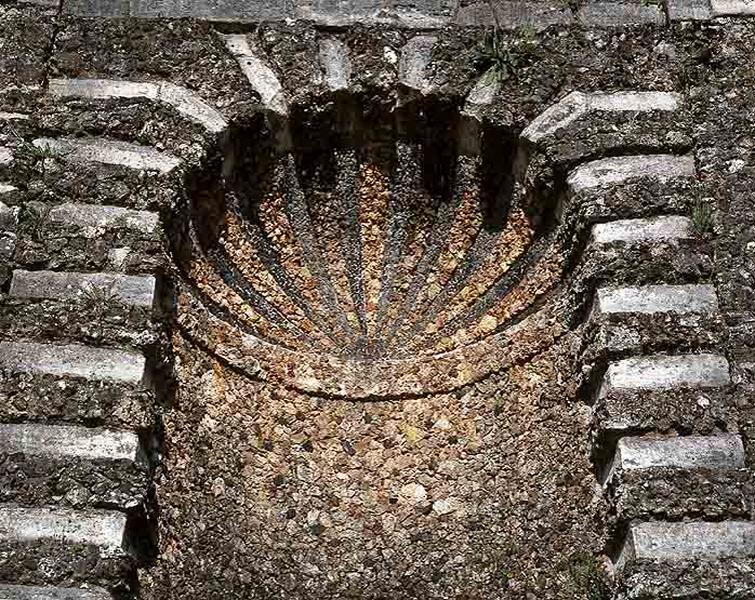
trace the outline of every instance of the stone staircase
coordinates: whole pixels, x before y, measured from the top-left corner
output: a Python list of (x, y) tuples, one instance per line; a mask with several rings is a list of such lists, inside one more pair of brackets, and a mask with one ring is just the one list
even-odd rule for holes
[[(153, 360), (164, 351), (159, 278), (166, 264), (158, 213), (129, 205), (129, 196), (121, 196), (119, 205), (102, 204), (100, 198), (83, 195), (72, 201), (45, 202), (33, 200), (13, 209), (3, 205), (4, 272), (10, 275), (0, 309), (0, 397), (0, 574), (0, 599), (65, 598), (85, 600), (128, 596), (135, 592), (135, 568), (152, 552), (154, 531), (149, 524), (151, 474), (154, 451), (155, 403), (166, 385)], [(33, 143), (61, 172), (102, 168), (170, 176), (182, 161), (168, 152), (117, 140), (61, 137), (36, 139)]]
[[(553, 145), (569, 170), (563, 219), (575, 222), (576, 235), (587, 240), (570, 286), (575, 303), (583, 305), (584, 331), (583, 369), (587, 375), (586, 400), (593, 405), (593, 459), (611, 512), (609, 550), (613, 555), (618, 598), (743, 598), (752, 587), (755, 549), (748, 495), (751, 489), (742, 439), (737, 429), (734, 387), (726, 354), (727, 333), (712, 278), (712, 254), (706, 232), (691, 218), (697, 183), (694, 162), (690, 156), (668, 154), (610, 157), (572, 165), (577, 156), (562, 138)], [(564, 124), (586, 103), (579, 100), (566, 116), (555, 111)], [(605, 112), (617, 111), (618, 100), (599, 100)], [(546, 119), (542, 131), (553, 132), (553, 123)]]
[[(525, 130), (522, 178), (535, 183), (544, 164), (563, 174), (565, 192), (560, 209), (560, 219), (572, 232), (577, 254), (567, 292), (583, 330), (582, 371), (585, 377), (584, 396), (593, 411), (592, 453), (597, 476), (609, 508), (607, 549), (613, 560), (616, 599), (751, 598), (755, 584), (755, 525), (751, 520), (752, 480), (738, 423), (738, 390), (727, 355), (728, 332), (715, 291), (711, 223), (694, 215), (704, 193), (688, 148), (683, 99), (665, 93), (624, 93), (618, 94), (572, 94), (543, 113)], [(627, 148), (653, 149), (653, 154), (621, 155)]]

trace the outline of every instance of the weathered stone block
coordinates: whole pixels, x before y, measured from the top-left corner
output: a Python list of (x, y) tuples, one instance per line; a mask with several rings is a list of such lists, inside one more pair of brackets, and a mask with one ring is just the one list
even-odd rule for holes
[(253, 88), (257, 92), (268, 109), (279, 114), (288, 114), (288, 103), (282, 86), (275, 72), (268, 66), (253, 52), (246, 35), (242, 34), (232, 34), (223, 36), (226, 46), (237, 60), (239, 65)]
[(508, 29), (523, 27), (545, 28), (551, 25), (572, 23), (574, 19), (572, 12), (563, 2), (545, 0), (530, 2), (524, 0), (518, 1), (505, 1), (498, 0), (491, 2), (484, 0), (462, 0), (453, 22), (460, 25), (482, 25), (491, 26), (495, 23), (500, 23), (501, 27)]
[(668, 356), (661, 355), (629, 358), (609, 365), (599, 396), (603, 397), (614, 390), (635, 389), (670, 389), (682, 387), (693, 388), (703, 388), (724, 386), (730, 383), (728, 363), (723, 356), (712, 354), (697, 354), (693, 355)]
[(706, 20), (710, 19), (712, 15), (711, 4), (710, 0), (668, 0), (667, 7), (670, 21), (697, 20)]
[(628, 562), (638, 560), (650, 560), (676, 562), (697, 559), (710, 559), (755, 556), (755, 523), (736, 521), (725, 521), (718, 523), (697, 522), (675, 523), (651, 522), (634, 524), (630, 527), (626, 542), (616, 565), (619, 570), (623, 569)]
[(606, 27), (650, 23), (657, 25), (663, 25), (666, 21), (661, 3), (628, 2), (604, 1), (599, 0), (584, 3), (580, 6), (577, 16), (578, 21), (588, 26)]
[(143, 98), (168, 105), (187, 118), (201, 125), (211, 132), (218, 134), (225, 132), (228, 125), (224, 116), (188, 89), (168, 82), (136, 82), (121, 80), (93, 79), (52, 79), (49, 83), (49, 93), (59, 98), (74, 97), (97, 99), (120, 98)]
[(18, 453), (47, 456), (53, 458), (78, 458), (82, 460), (136, 461), (141, 450), (137, 435), (131, 432), (68, 426), (32, 424), (0, 424), (0, 453)]
[(428, 92), (429, 84), (426, 73), (432, 57), (432, 51), (433, 47), (437, 41), (437, 38), (432, 36), (415, 36), (403, 47), (399, 63), (399, 82), (406, 86), (424, 93)]
[(740, 436), (731, 434), (706, 436), (654, 437), (626, 437), (619, 440), (613, 464), (613, 471), (644, 470), (660, 467), (671, 467), (679, 469), (727, 469), (744, 467), (744, 448)]
[(97, 428), (34, 424), (0, 424), (0, 501), (25, 505), (58, 505), (78, 508), (104, 505), (124, 509), (138, 508), (144, 501), (148, 485), (148, 473), (137, 435), (129, 432)]
[(103, 589), (94, 587), (84, 588), (49, 587), (24, 586), (16, 585), (0, 584), (0, 600), (112, 600), (110, 593)]
[(319, 54), (321, 65), (325, 75), (325, 82), (328, 88), (334, 91), (348, 88), (352, 67), (347, 46), (339, 40), (333, 37), (321, 39), (319, 46)]
[(619, 242), (629, 243), (638, 242), (656, 242), (688, 239), (692, 237), (692, 223), (690, 218), (681, 216), (662, 216), (643, 219), (626, 219), (605, 223), (598, 223), (593, 227), (591, 239), (593, 244), (611, 244)]
[(91, 205), (87, 204), (66, 203), (51, 208), (48, 213), (49, 221), (53, 224), (81, 229), (86, 236), (89, 231), (89, 236), (100, 235), (102, 230), (122, 229), (148, 235), (154, 238), (159, 228), (159, 214), (152, 212), (127, 209), (120, 207)]
[(595, 307), (596, 312), (600, 314), (615, 314), (628, 313), (643, 314), (666, 313), (713, 313), (718, 311), (718, 304), (715, 289), (712, 285), (655, 285), (651, 286), (615, 288), (602, 288), (597, 291)]
[(623, 113), (673, 112), (679, 109), (681, 100), (678, 94), (665, 92), (635, 92), (593, 93), (571, 92), (556, 104), (547, 109), (529, 124), (521, 134), (523, 138), (533, 143), (541, 143), (551, 136), (570, 127), (583, 117), (604, 114), (608, 116)]
[(96, 294), (108, 301), (110, 300), (133, 306), (151, 307), (155, 301), (155, 278), (151, 276), (124, 275), (116, 273), (88, 273), (16, 270), (13, 275), (9, 296), (16, 298), (70, 300), (79, 299), (88, 294)]
[(755, 0), (711, 0), (711, 4), (713, 16), (742, 15), (755, 15)]
[(691, 178), (695, 176), (694, 156), (659, 155), (640, 155), (605, 158), (583, 164), (572, 171), (567, 180), (570, 193), (575, 194), (595, 188), (622, 185), (631, 179), (648, 178), (663, 182), (678, 178)]
[(685, 430), (708, 432), (718, 423), (731, 423), (733, 406), (736, 402), (729, 389), (730, 378), (727, 359), (714, 353), (679, 355), (652, 355), (625, 359), (609, 364), (598, 393), (595, 409), (596, 429), (601, 435), (608, 433), (615, 434), (629, 430), (655, 430), (664, 431), (678, 428)]
[(0, 511), (0, 544), (17, 542), (28, 543), (46, 539), (59, 540), (74, 544), (84, 544), (93, 546), (106, 553), (117, 554), (124, 552), (126, 520), (126, 514), (110, 511), (73, 511), (65, 509), (35, 508), (26, 508), (11, 506), (1, 506)]
[(134, 384), (138, 384), (143, 381), (145, 373), (145, 360), (142, 355), (131, 351), (75, 345), (57, 345), (28, 342), (1, 342), (0, 347), (0, 368), (16, 371), (29, 372), (60, 377), (73, 377), (84, 378), (100, 381), (111, 381)]
[(123, 166), (131, 169), (142, 170), (153, 170), (163, 173), (169, 173), (181, 164), (180, 159), (168, 153), (159, 151), (150, 147), (120, 141), (97, 138), (88, 139), (70, 138), (40, 138), (33, 141), (36, 147), (49, 150), (71, 162), (93, 162)]

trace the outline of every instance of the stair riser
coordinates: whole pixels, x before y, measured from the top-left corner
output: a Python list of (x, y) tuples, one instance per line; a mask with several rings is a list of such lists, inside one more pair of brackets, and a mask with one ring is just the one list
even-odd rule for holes
[(93, 300), (62, 302), (51, 300), (8, 300), (0, 308), (0, 327), (6, 334), (6, 339), (53, 339), (64, 342), (78, 342), (96, 345), (104, 342), (113, 345), (144, 349), (156, 345), (162, 338), (161, 329), (153, 310), (149, 308), (128, 306), (111, 301), (106, 304)]
[(122, 510), (138, 509), (144, 503), (149, 481), (148, 470), (127, 461), (91, 461), (71, 459), (64, 460), (38, 456), (29, 456), (19, 453), (0, 453), (0, 502), (10, 502), (22, 506), (60, 506), (72, 508), (116, 508)]
[(150, 391), (135, 388), (126, 384), (90, 382), (80, 379), (0, 371), (0, 397), (3, 401), (0, 405), (0, 421), (7, 422), (50, 420), (71, 423), (96, 424), (135, 430), (149, 429), (154, 424), (154, 394)]
[(748, 473), (742, 469), (688, 471), (668, 468), (655, 468), (641, 471), (625, 472), (617, 476), (606, 489), (614, 518), (621, 523), (637, 519), (677, 520), (687, 517), (715, 520), (725, 517), (734, 518), (747, 518), (751, 513), (751, 507), (747, 499), (752, 497), (752, 485)]

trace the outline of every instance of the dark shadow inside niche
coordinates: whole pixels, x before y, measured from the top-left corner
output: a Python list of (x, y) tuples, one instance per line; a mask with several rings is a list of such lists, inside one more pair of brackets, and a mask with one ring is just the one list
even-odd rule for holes
[[(313, 202), (323, 193), (336, 188), (338, 168), (335, 157), (339, 151), (354, 150), (360, 164), (369, 161), (379, 166), (385, 173), (395, 174), (397, 166), (397, 145), (401, 143), (418, 148), (417, 161), (422, 174), (421, 188), (440, 203), (449, 203), (454, 190), (455, 171), (460, 156), (479, 157), (480, 196), (479, 209), (485, 228), (495, 230), (505, 226), (514, 193), (514, 162), (518, 147), (517, 133), (464, 115), (458, 99), (431, 96), (414, 99), (402, 105), (352, 93), (334, 93), (325, 101), (292, 107), (292, 113), (284, 120), (274, 117), (261, 126), (256, 122), (254, 126), (236, 132), (234, 139), (234, 166), (226, 182), (226, 189), (235, 195), (247, 218), (256, 219), (259, 200), (271, 189), (276, 165), (283, 153), (290, 152), (294, 159), (296, 180), (308, 200)], [(552, 226), (553, 202), (531, 198), (523, 207), (539, 230)]]
[(492, 318), (498, 331), (525, 310), (514, 294), (514, 313), (499, 309), (542, 255), (554, 223), (551, 201), (523, 191), (514, 179), (514, 162), (519, 150), (517, 135), (466, 115), (457, 101), (439, 97), (417, 97), (398, 105), (355, 94), (335, 94), (314, 104), (295, 106), (287, 117), (262, 114), (232, 131), (228, 154), (192, 176), (179, 239), (179, 266), (215, 315), (254, 337), (294, 351), (309, 353), (319, 344), (323, 351), (348, 360), (410, 359), (418, 354), (429, 356), (478, 341), (489, 334)]

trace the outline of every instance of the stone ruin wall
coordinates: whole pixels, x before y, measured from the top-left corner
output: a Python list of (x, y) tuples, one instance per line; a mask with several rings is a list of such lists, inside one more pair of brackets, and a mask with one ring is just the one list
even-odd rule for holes
[[(752, 521), (755, 255), (755, 26), (751, 1), (407, 3), (100, 2), (0, 2), (0, 598), (9, 600), (216, 599), (586, 599), (755, 598), (755, 526)], [(506, 70), (493, 78), (480, 69), (480, 41), (496, 22)]]

